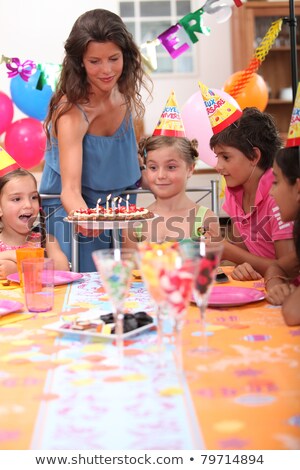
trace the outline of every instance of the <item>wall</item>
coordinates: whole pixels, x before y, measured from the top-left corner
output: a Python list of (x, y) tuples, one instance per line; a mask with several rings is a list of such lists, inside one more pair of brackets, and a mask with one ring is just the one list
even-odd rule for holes
[[(26, 0), (0, 0), (1, 10), (0, 44), (1, 44), (0, 56), (17, 57), (22, 61), (29, 59), (39, 62), (61, 63), (63, 56), (63, 45), (76, 18), (85, 11), (95, 8), (107, 8), (109, 2), (98, 0), (54, 0), (50, 1)], [(220, 24), (216, 23), (216, 15), (205, 15), (205, 25), (212, 27), (210, 36), (200, 35), (199, 41), (191, 47), (196, 49), (197, 61), (197, 73), (192, 76), (151, 76), (154, 82), (153, 101), (147, 104), (147, 113), (145, 117), (145, 133), (152, 133), (172, 88), (174, 89), (180, 108), (190, 96), (198, 90), (197, 82), (200, 80), (213, 88), (221, 88), (224, 82), (232, 72), (232, 60), (230, 44), (230, 21)], [(2, 64), (0, 70), (0, 90), (10, 95), (9, 88), (10, 81), (7, 77), (5, 64)], [(109, 5), (110, 10), (118, 12), (118, 1), (110, 0)], [(193, 12), (205, 3), (193, 0)], [(16, 109), (14, 120), (25, 116)]]

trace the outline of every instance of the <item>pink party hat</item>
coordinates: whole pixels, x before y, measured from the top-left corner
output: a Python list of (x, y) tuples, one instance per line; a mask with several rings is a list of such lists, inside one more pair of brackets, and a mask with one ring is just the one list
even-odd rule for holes
[(291, 118), (288, 134), (287, 138), (286, 147), (299, 146), (300, 146), (300, 83), (299, 81), (297, 91)]
[(3, 176), (13, 170), (20, 168), (20, 165), (3, 149), (0, 145), (0, 177)]
[(163, 112), (161, 116), (153, 133), (153, 136), (161, 135), (177, 137), (186, 137), (183, 123), (178, 107), (174, 91), (172, 91), (170, 96), (168, 99)]
[(227, 127), (241, 117), (242, 111), (238, 109), (233, 105), (217, 94), (212, 90), (202, 83), (198, 82), (199, 86), (206, 109), (210, 122), (214, 134), (218, 133)]

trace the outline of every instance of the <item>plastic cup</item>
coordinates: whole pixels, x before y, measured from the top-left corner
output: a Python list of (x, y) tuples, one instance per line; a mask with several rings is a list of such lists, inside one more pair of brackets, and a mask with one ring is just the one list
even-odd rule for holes
[(39, 258), (44, 259), (44, 248), (38, 247), (26, 247), (24, 248), (20, 248), (16, 249), (16, 254), (17, 268), (19, 276), (20, 282), (20, 286), (24, 287), (23, 286), (22, 271), (22, 266), (21, 264), (23, 260), (28, 259)]
[(54, 302), (54, 263), (52, 259), (48, 258), (34, 258), (30, 259), (26, 259), (21, 262), (25, 301), (28, 311), (33, 312), (44, 312), (52, 310)]

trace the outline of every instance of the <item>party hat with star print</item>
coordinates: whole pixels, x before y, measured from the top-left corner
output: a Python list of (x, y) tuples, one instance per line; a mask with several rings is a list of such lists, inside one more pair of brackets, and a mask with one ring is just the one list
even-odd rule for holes
[(0, 145), (0, 177), (3, 176), (11, 171), (12, 171), (17, 169), (21, 167), (20, 166)]
[(212, 129), (213, 133), (216, 134), (220, 132), (241, 117), (242, 111), (237, 108), (232, 104), (227, 101), (219, 95), (202, 83), (198, 82), (199, 86), (205, 106)]
[(181, 137), (186, 137), (183, 122), (179, 110), (174, 91), (172, 91), (168, 99), (162, 114), (153, 133), (153, 136), (164, 135), (164, 136)]
[(288, 133), (286, 144), (286, 147), (299, 146), (300, 146), (300, 83), (299, 81), (296, 95), (289, 128)]

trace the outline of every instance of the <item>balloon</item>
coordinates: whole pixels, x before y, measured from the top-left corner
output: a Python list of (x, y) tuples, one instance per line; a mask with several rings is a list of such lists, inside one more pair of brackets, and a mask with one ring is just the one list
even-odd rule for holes
[(51, 86), (45, 84), (41, 90), (36, 88), (37, 83), (40, 76), (41, 71), (38, 70), (29, 78), (28, 82), (24, 81), (19, 75), (11, 80), (10, 85), (11, 97), (16, 106), (25, 114), (40, 121), (44, 120), (47, 114), (49, 103), (53, 92)]
[[(253, 76), (236, 98), (236, 100), (242, 109), (249, 107), (257, 107), (260, 111), (264, 111), (267, 105), (268, 101), (268, 88), (263, 78), (254, 72)], [(239, 71), (229, 77), (226, 81), (224, 85), (224, 91), (229, 92), (229, 90), (232, 86), (241, 76), (245, 72)]]
[(0, 135), (4, 132), (5, 132), (9, 125), (10, 125), (13, 118), (14, 111), (13, 104), (11, 100), (5, 93), (1, 92), (0, 93)]
[[(183, 106), (181, 114), (187, 137), (190, 139), (198, 139), (198, 146), (199, 158), (208, 165), (213, 167), (216, 166), (217, 162), (214, 152), (210, 148), (209, 143), (213, 133), (206, 109), (204, 103), (201, 92), (199, 90), (189, 98)], [(216, 94), (232, 104), (237, 108), (240, 109), (238, 103), (227, 93), (221, 90), (216, 89), (212, 89)]]
[(13, 122), (6, 131), (5, 140), (5, 149), (17, 162), (22, 168), (29, 169), (39, 164), (43, 157), (46, 145), (46, 135), (41, 122), (32, 118), (26, 118)]

